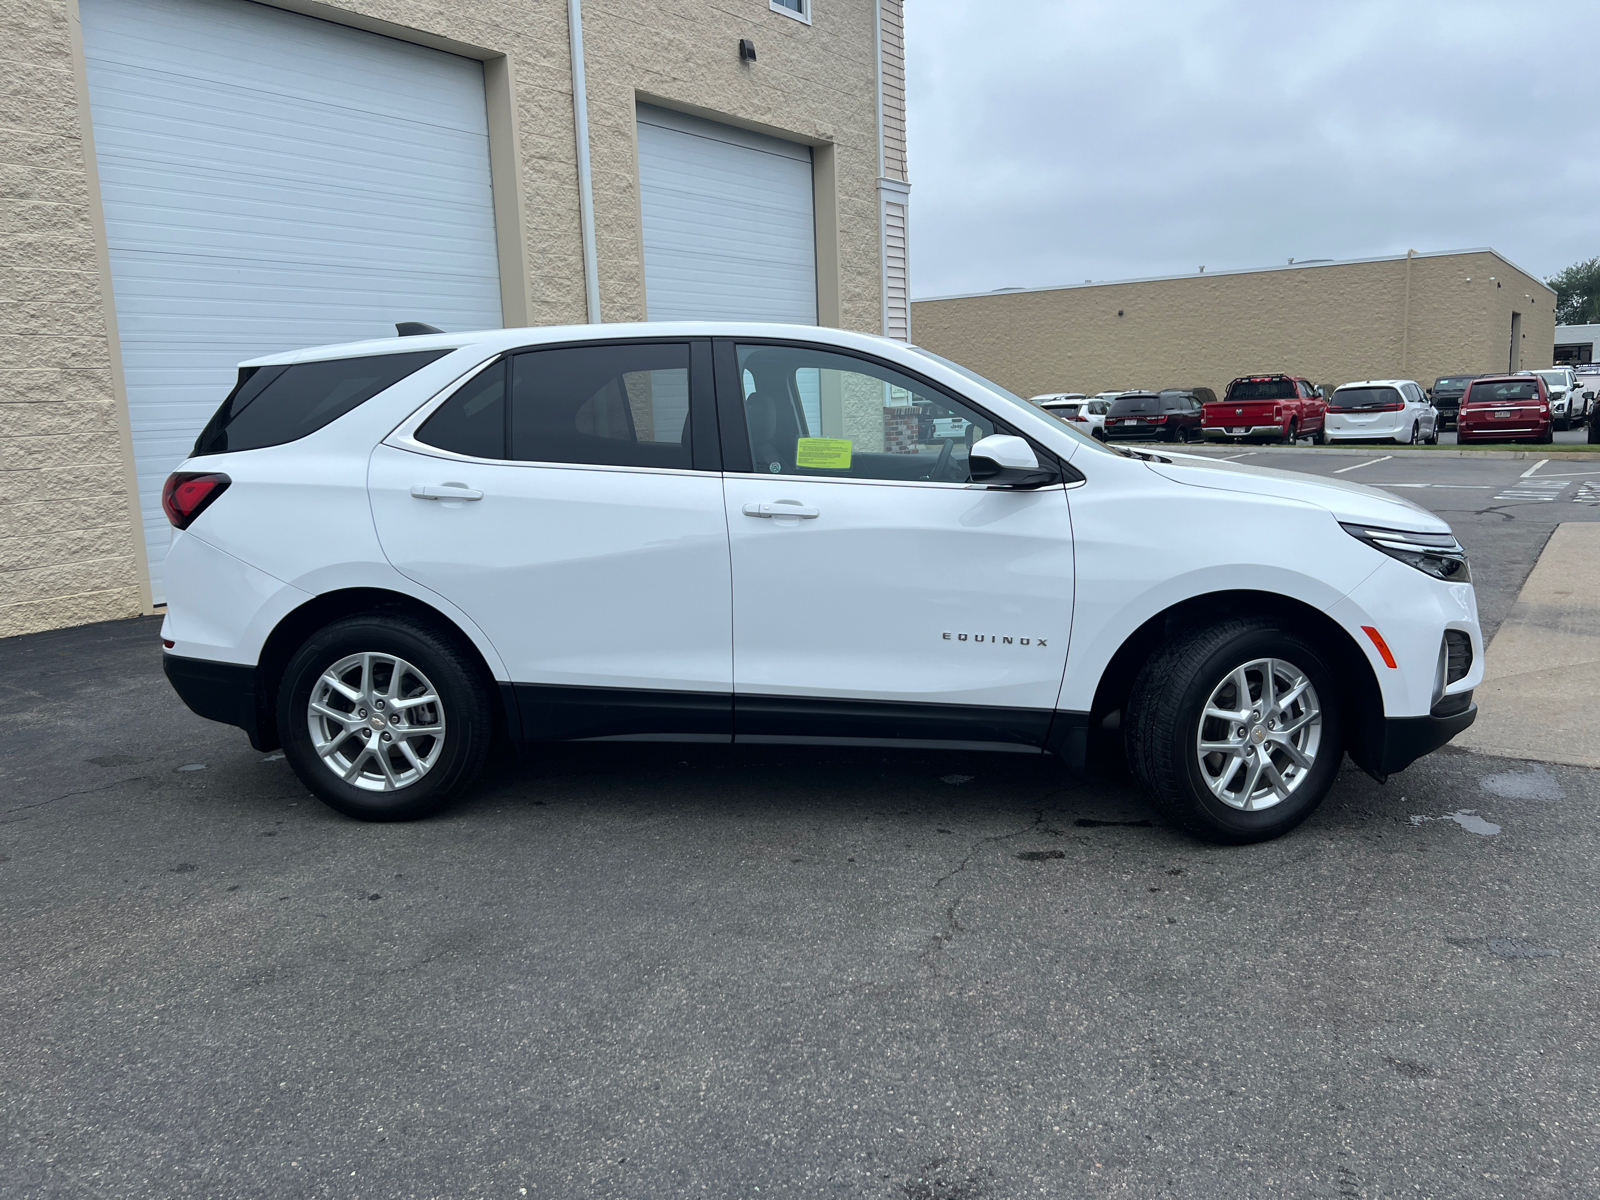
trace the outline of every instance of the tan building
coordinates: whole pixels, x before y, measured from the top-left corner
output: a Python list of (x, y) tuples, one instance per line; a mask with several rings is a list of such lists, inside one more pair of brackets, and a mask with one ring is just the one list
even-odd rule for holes
[(449, 329), (697, 317), (793, 320), (905, 336), (907, 325), (905, 137), (901, 0), (814, 0), (750, 0), (668, 5), (625, 0), (480, 0), (445, 5), (409, 0), (31, 0), (1, 8), (0, 287), (5, 355), (0, 367), (0, 636), (152, 611), (160, 601), (165, 531), (159, 487), (231, 384), (238, 360), (289, 348), (392, 335), (395, 321), (420, 320)]
[(1429, 385), (1438, 375), (1550, 366), (1553, 358), (1555, 295), (1547, 286), (1491, 249), (1288, 266), (921, 300), (912, 304), (916, 343), (966, 365), (1024, 396), (1067, 390), (1089, 393), (1114, 389), (1209, 386), (1220, 396), (1229, 380), (1251, 372), (1286, 372), (1332, 386), (1365, 378), (1406, 378)]

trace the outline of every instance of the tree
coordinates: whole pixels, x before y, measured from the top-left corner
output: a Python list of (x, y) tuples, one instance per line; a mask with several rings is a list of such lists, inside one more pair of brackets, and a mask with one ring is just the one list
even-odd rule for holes
[(1556, 314), (1558, 323), (1564, 325), (1600, 324), (1600, 257), (1574, 264), (1545, 281), (1557, 294)]

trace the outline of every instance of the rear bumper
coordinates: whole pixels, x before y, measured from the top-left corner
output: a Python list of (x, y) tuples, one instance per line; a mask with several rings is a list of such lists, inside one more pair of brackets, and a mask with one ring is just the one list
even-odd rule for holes
[(191, 711), (204, 718), (244, 729), (256, 750), (270, 750), (278, 747), (263, 743), (256, 687), (257, 669), (253, 666), (164, 654), (163, 669), (171, 685)]
[(1396, 773), (1421, 757), (1444, 745), (1473, 723), (1478, 712), (1475, 702), (1461, 712), (1445, 716), (1392, 717), (1386, 719), (1382, 755), (1376, 772), (1385, 775)]
[(1118, 426), (1114, 427), (1108, 424), (1102, 430), (1103, 436), (1109, 439), (1149, 440), (1166, 436), (1169, 431), (1164, 425), (1150, 426), (1126, 427)]
[(1269, 425), (1237, 426), (1204, 426), (1201, 431), (1207, 440), (1223, 440), (1228, 438), (1249, 437), (1282, 437), (1285, 427), (1277, 424)]

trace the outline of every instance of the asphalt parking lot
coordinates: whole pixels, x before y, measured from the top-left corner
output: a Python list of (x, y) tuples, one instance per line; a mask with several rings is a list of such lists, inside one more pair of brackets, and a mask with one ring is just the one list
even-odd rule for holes
[[(499, 765), (466, 803), (434, 822), (382, 826), (345, 821), (306, 795), (282, 760), (183, 710), (162, 679), (153, 619), (0, 642), (0, 910), (7, 960), (0, 1011), (0, 1195), (24, 1197), (815, 1197), (969, 1200), (1018, 1197), (1569, 1197), (1600, 1194), (1600, 1008), (1594, 915), (1600, 895), (1600, 779), (1594, 771), (1441, 751), (1381, 786), (1348, 767), (1327, 803), (1291, 837), (1233, 850), (1200, 845), (1159, 825), (1130, 786), (1076, 786), (1052, 760), (999, 755), (656, 746), (558, 747)], [(1253, 460), (1388, 486), (1449, 517), (1472, 554), (1487, 628), (1501, 621), (1556, 522), (1596, 519), (1583, 462), (1390, 458), (1255, 451)]]

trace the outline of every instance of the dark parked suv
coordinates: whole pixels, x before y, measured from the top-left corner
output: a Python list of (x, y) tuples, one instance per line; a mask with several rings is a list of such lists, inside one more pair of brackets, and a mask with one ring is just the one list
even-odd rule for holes
[(1456, 429), (1462, 395), (1471, 382), (1485, 376), (1467, 374), (1438, 377), (1428, 393), (1438, 414), (1438, 429)]
[(1186, 443), (1201, 438), (1202, 406), (1216, 399), (1209, 387), (1191, 389), (1171, 389), (1158, 392), (1126, 392), (1113, 401), (1105, 419), (1104, 433), (1107, 440), (1160, 440)]

